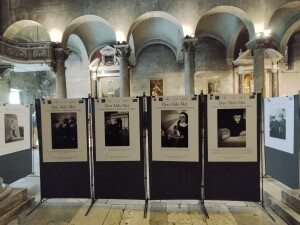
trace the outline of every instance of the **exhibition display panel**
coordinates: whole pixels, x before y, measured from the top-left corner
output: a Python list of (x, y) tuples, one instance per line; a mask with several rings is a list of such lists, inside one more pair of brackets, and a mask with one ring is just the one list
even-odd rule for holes
[(205, 124), (204, 128), (206, 140), (204, 150), (204, 171), (205, 199), (210, 200), (227, 200), (260, 201), (260, 146), (261, 94), (221, 94), (207, 96), (207, 106), (204, 120)]
[(200, 115), (201, 109), (200, 100), (203, 96), (174, 96), (160, 97), (156, 97), (148, 98), (148, 109), (149, 141), (149, 165), (150, 199), (201, 199), (201, 179), (202, 175), (201, 144), (202, 142), (200, 133), (201, 123)]
[(143, 99), (134, 97), (121, 97), (119, 98), (107, 98), (93, 99), (92, 103), (93, 119), (93, 139), (94, 171), (95, 193), (95, 198), (130, 199), (145, 199), (144, 166), (144, 151), (142, 127), (143, 123)]
[[(30, 105), (26, 105), (12, 104), (0, 103), (0, 126), (1, 130), (0, 145), (0, 177), (2, 177), (6, 183), (11, 183), (32, 173), (32, 167), (31, 132), (31, 109)], [(14, 165), (13, 167), (10, 165)]]
[(90, 198), (90, 175), (88, 147), (88, 126), (87, 99), (64, 99), (40, 100), (36, 99), (36, 106), (40, 156), (40, 171), (41, 193), (41, 198)]
[(299, 112), (299, 95), (295, 95), (293, 96), (287, 96), (270, 98), (264, 100), (264, 125), (265, 131), (264, 135), (265, 139), (265, 156), (266, 174), (272, 177), (293, 189), (300, 189), (300, 172), (299, 139), (299, 121), (300, 117)]

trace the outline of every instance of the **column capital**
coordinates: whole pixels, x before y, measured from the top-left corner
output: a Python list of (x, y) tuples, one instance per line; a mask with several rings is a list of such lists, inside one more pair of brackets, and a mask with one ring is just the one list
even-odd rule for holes
[(119, 57), (129, 57), (130, 53), (131, 53), (131, 49), (129, 44), (118, 44), (114, 45), (115, 48), (117, 52), (116, 51), (116, 56)]
[(185, 52), (189, 52), (194, 51), (196, 42), (198, 41), (198, 38), (186, 37), (182, 40), (183, 44), (183, 49)]
[(260, 50), (265, 48), (265, 44), (269, 42), (269, 37), (267, 37), (263, 36), (263, 37), (256, 38), (246, 43), (246, 45), (249, 49), (254, 50)]
[(60, 45), (55, 45), (53, 49), (54, 49), (55, 57), (56, 61), (63, 61), (63, 62), (68, 58), (69, 54), (69, 52)]

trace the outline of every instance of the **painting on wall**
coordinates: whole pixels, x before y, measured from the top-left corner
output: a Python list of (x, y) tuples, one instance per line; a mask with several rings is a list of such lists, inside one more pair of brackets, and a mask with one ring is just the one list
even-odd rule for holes
[(220, 93), (220, 77), (218, 76), (212, 76), (207, 78), (208, 80), (208, 94), (213, 94)]
[(163, 79), (150, 79), (149, 84), (150, 96), (163, 96)]

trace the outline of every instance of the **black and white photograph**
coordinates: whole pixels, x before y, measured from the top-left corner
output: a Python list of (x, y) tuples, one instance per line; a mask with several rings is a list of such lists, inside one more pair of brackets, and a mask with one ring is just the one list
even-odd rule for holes
[(141, 137), (142, 137), (140, 120), (141, 114), (140, 110), (142, 105), (139, 98), (133, 97), (120, 97), (118, 98), (102, 98), (94, 100), (95, 124), (95, 130), (94, 137), (95, 135), (96, 161), (140, 161)]
[(51, 123), (52, 145), (52, 149), (77, 149), (78, 147), (78, 140), (77, 119), (77, 115), (76, 111), (71, 113), (51, 113)]
[(3, 155), (9, 154), (31, 148), (31, 136), (30, 127), (31, 123), (30, 112), (30, 105), (26, 104), (22, 105), (18, 104), (10, 104), (2, 103), (0, 106), (0, 133), (2, 134), (0, 138), (0, 156)]
[(151, 128), (152, 138), (152, 160), (157, 161), (168, 161), (191, 162), (199, 162), (199, 146), (201, 139), (199, 136), (199, 128), (201, 121), (199, 121), (199, 100), (198, 96), (170, 96), (160, 97), (151, 97), (151, 110), (152, 124)]
[(279, 97), (275, 97), (264, 100), (264, 120), (265, 134), (264, 132), (265, 140), (265, 145), (274, 149), (282, 151), (293, 154), (294, 152), (294, 113), (295, 115), (294, 108), (294, 96), (283, 96)]
[(220, 95), (216, 95), (208, 97), (207, 106), (207, 128), (208, 150), (208, 162), (256, 162), (258, 157), (257, 154), (257, 144), (258, 140), (257, 136), (258, 132), (257, 119), (257, 96), (252, 94), (224, 94)]
[(282, 139), (286, 140), (286, 112), (285, 108), (279, 108), (277, 109), (273, 109), (269, 116), (270, 121), (269, 126), (269, 133), (270, 137)]
[(23, 126), (19, 126), (18, 117), (16, 114), (6, 114), (4, 115), (5, 127), (5, 143), (9, 143), (13, 142), (20, 141), (24, 140), (24, 128)]
[(235, 109), (219, 109), (217, 110), (218, 122), (218, 146), (219, 148), (228, 147), (246, 147), (246, 109), (242, 108), (239, 108)]
[(173, 110), (162, 110), (161, 113), (161, 147), (167, 147), (172, 148), (176, 147), (181, 148), (187, 148), (188, 146), (188, 116), (187, 112), (183, 111)]
[(105, 146), (128, 146), (130, 145), (129, 140), (129, 112), (108, 111), (108, 112), (103, 113), (105, 114), (104, 119), (105, 117)]

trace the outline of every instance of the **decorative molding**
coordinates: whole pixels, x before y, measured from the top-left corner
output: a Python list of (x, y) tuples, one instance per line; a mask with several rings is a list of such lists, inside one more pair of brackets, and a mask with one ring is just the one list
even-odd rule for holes
[(49, 42), (29, 43), (20, 43), (6, 38), (0, 35), (0, 55), (1, 63), (9, 64), (13, 66), (14, 64), (18, 64), (18, 68), (21, 68), (24, 63), (24, 71), (27, 66), (25, 65), (32, 64), (30, 65), (37, 64), (46, 64), (52, 67), (55, 73), (56, 71), (57, 63), (64, 62), (67, 58), (69, 54), (68, 50), (63, 48), (60, 43)]
[(197, 43), (198, 39), (199, 38), (195, 38), (187, 37), (183, 39), (183, 50), (186, 52), (190, 52), (195, 50), (195, 44)]

